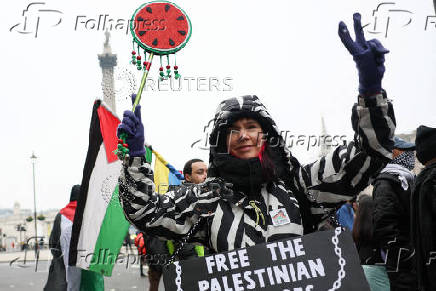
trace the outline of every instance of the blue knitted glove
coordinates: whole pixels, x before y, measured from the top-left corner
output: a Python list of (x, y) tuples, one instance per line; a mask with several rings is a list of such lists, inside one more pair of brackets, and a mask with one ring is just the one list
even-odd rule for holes
[(338, 33), (341, 40), (344, 45), (353, 57), (357, 67), (359, 75), (359, 93), (364, 96), (369, 96), (382, 91), (381, 83), (385, 71), (384, 62), (385, 61), (384, 54), (389, 52), (376, 38), (368, 41), (365, 40), (364, 33), (361, 24), (361, 15), (356, 12), (353, 16), (356, 41), (353, 41), (350, 35), (347, 27), (344, 22), (340, 21)]
[[(117, 135), (120, 139), (120, 135), (123, 133), (127, 134), (126, 142), (128, 146), (129, 150), (129, 155), (132, 157), (141, 157), (145, 155), (144, 139), (144, 127), (141, 120), (141, 105), (137, 105), (134, 113), (128, 110), (124, 111), (122, 123), (118, 127), (117, 131)], [(132, 104), (136, 98), (136, 94), (132, 94)]]

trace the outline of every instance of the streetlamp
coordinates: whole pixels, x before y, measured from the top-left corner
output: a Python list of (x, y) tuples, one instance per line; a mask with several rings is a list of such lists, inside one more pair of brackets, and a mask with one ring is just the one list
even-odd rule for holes
[(33, 184), (34, 202), (34, 218), (35, 236), (35, 258), (37, 258), (38, 245), (37, 234), (37, 222), (36, 203), (36, 199), (35, 180), (35, 165), (37, 157), (38, 156), (35, 156), (34, 152), (32, 152), (32, 156), (30, 158), (32, 163), (33, 173)]

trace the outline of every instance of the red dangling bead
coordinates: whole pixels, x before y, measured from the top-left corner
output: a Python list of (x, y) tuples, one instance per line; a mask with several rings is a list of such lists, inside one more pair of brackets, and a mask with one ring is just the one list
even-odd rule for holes
[(124, 142), (122, 139), (118, 139), (118, 144), (123, 144)]
[(178, 70), (178, 66), (176, 64), (174, 67), (174, 70)]
[(136, 52), (134, 51), (132, 51), (132, 55), (136, 55)]
[(141, 56), (139, 55), (135, 58), (137, 58), (137, 60), (141, 60)]
[(168, 65), (167, 64), (166, 69), (170, 69), (170, 65)]
[(159, 71), (163, 71), (163, 67), (161, 67), (160, 66)]
[(128, 148), (128, 144), (125, 144), (124, 142), (123, 147)]
[(147, 66), (147, 63), (149, 62), (145, 61), (143, 63), (144, 66)]

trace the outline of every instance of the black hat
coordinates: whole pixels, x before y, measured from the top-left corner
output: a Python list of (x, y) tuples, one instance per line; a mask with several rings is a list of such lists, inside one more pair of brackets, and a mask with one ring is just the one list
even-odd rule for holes
[(71, 190), (70, 198), (70, 202), (75, 201), (79, 200), (77, 199), (79, 198), (81, 185), (74, 185)]
[(430, 159), (436, 158), (436, 128), (427, 127), (427, 126), (422, 125), (417, 128), (416, 137), (416, 152), (418, 160), (423, 164), (427, 163)]
[(394, 138), (394, 149), (397, 149), (405, 151), (414, 151), (415, 149), (415, 144), (410, 142), (408, 142), (396, 136)]

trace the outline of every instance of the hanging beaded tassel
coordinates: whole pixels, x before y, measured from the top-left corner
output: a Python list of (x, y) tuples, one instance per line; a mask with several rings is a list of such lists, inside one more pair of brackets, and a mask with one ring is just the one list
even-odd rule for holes
[(165, 77), (163, 70), (162, 57), (162, 56), (161, 54), (160, 57), (160, 63), (161, 65), (159, 69), (160, 80), (162, 81), (166, 78)]
[(142, 69), (141, 62), (141, 57), (138, 53), (138, 56), (136, 57), (137, 63), (136, 61), (137, 69), (137, 70), (141, 70)]
[(136, 54), (134, 45), (134, 41), (132, 44), (133, 44), (133, 48), (132, 53), (131, 51), (132, 57), (131, 64), (136, 65)]
[(166, 76), (167, 78), (171, 78), (171, 66), (169, 64), (169, 55), (167, 55), (167, 61), (166, 72)]
[(141, 60), (140, 49), (138, 44), (138, 54), (136, 58), (137, 60), (136, 64), (137, 66), (137, 70), (142, 70)]
[(174, 53), (175, 66), (174, 64), (174, 76), (176, 80), (180, 78), (180, 74), (178, 72), (178, 67), (176, 61), (176, 57)]

